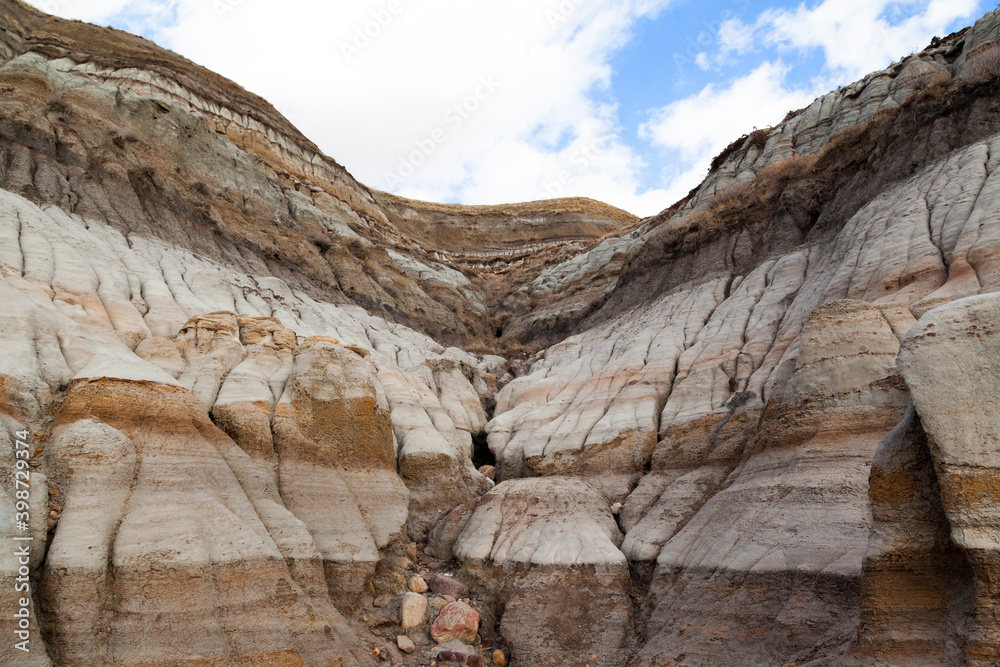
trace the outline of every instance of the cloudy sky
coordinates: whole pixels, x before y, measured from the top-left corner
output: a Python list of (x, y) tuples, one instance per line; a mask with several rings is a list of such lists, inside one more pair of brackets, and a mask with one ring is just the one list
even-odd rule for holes
[(485, 204), (579, 195), (603, 200), (644, 216), (668, 207), (701, 181), (713, 156), (740, 134), (779, 122), (789, 110), (801, 108), (817, 96), (926, 46), (930, 39), (964, 27), (993, 6), (984, 0), (811, 0), (804, 3), (746, 0), (209, 0), (31, 0), (44, 11), (136, 32), (224, 75), (268, 99), (323, 150), (372, 187), (426, 200)]

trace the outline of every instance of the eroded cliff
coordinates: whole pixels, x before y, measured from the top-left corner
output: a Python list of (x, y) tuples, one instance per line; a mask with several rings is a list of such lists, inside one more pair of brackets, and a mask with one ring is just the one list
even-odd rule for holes
[[(370, 190), (316, 148), (266, 102), (192, 63), (128, 34), (48, 17), (14, 0), (0, 1), (0, 397), (1, 537), (30, 537), (30, 655), (0, 642), (4, 663), (77, 665), (438, 663), (548, 665), (993, 664), (1000, 656), (995, 587), (1000, 294), (1000, 47), (1000, 16), (994, 15), (730, 145), (690, 197), (646, 221), (585, 198), (482, 208), (429, 204)], [(22, 565), (12, 548), (0, 554), (0, 587), (13, 591)], [(4, 595), (0, 633), (15, 637), (19, 600)]]

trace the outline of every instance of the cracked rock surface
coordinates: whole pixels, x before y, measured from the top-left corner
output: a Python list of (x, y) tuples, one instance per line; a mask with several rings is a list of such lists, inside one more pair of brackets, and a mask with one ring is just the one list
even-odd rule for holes
[[(0, 644), (0, 663), (22, 665), (424, 665), (446, 654), (479, 665), (991, 665), (1000, 660), (999, 581), (1000, 431), (1000, 74), (987, 66), (1000, 34), (997, 13), (732, 144), (692, 195), (645, 221), (589, 199), (472, 208), (416, 202), (368, 189), (306, 139), (267, 103), (222, 78), (130, 34), (47, 17), (15, 0), (0, 2), (0, 489), (0, 540), (29, 536), (31, 654)], [(0, 587), (13, 591), (22, 562), (0, 550)], [(17, 600), (0, 595), (0, 632), (13, 637)], [(30, 477), (30, 498), (19, 497), (18, 472)]]

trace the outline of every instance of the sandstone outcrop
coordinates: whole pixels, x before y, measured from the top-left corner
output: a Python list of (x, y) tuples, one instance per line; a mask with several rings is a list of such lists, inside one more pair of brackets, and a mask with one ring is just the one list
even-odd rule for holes
[[(684, 654), (696, 661), (804, 662), (804, 656), (835, 649), (851, 640), (855, 630), (862, 562), (869, 537), (867, 468), (881, 439), (900, 419), (908, 402), (905, 387), (895, 374), (895, 360), (900, 344), (878, 309), (860, 301), (835, 301), (816, 310), (803, 328), (796, 368), (780, 396), (770, 398), (755, 435), (741, 443), (732, 437), (721, 443), (724, 427), (705, 458), (706, 474), (724, 467), (711, 481), (726, 479), (703, 504), (676, 503), (689, 511), (679, 531), (676, 518), (668, 513), (659, 553), (651, 590), (649, 640), (640, 653), (638, 664), (655, 656)], [(666, 489), (651, 514), (664, 513), (677, 494), (690, 488), (683, 476)], [(659, 525), (644, 527), (641, 520), (630, 532), (657, 537)], [(699, 442), (687, 432), (682, 447), (689, 451)], [(800, 633), (798, 623), (810, 624), (811, 633)], [(689, 495), (702, 502), (703, 490)]]
[(1000, 307), (1000, 66), (1000, 14), (991, 13), (969, 28), (732, 143), (692, 195), (646, 221), (585, 198), (479, 208), (415, 202), (368, 189), (313, 145), (263, 100), (139, 37), (46, 16), (15, 0), (2, 0), (0, 15), (0, 539), (32, 537), (27, 565), (9, 548), (0, 553), (0, 585), (10, 592), (22, 575), (32, 584), (26, 603), (0, 595), (0, 633), (13, 638), (22, 613), (32, 630), (30, 655), (0, 643), (3, 664), (56, 665), (242, 664), (313, 665), (442, 660), (517, 665), (988, 665), (1000, 659), (996, 540)]
[(972, 599), (966, 608), (971, 616), (967, 629), (953, 622), (946, 637), (953, 642), (964, 641), (964, 664), (985, 665), (995, 661), (1000, 653), (1000, 636), (994, 620), (996, 571), (998, 560), (995, 537), (998, 452), (1000, 417), (994, 400), (1000, 390), (1000, 294), (995, 293), (956, 301), (926, 313), (907, 335), (899, 359), (899, 369), (909, 385), (933, 461), (940, 492), (940, 506), (950, 528), (950, 539), (967, 561), (972, 575), (960, 583), (971, 589)]
[[(163, 658), (213, 660), (222, 655), (264, 656), (299, 655), (308, 663), (334, 657), (368, 660), (357, 636), (337, 610), (354, 604), (389, 541), (405, 532), (409, 493), (399, 477), (390, 410), (377, 366), (399, 374), (413, 387), (434, 379), (429, 363), (447, 352), (415, 332), (396, 329), (359, 311), (321, 305), (274, 278), (242, 278), (204, 260), (108, 232), (91, 233), (81, 221), (52, 208), (47, 212), (17, 196), (4, 193), (5, 228), (19, 238), (17, 258), (4, 265), (5, 321), (5, 399), (13, 433), (52, 411), (58, 390), (60, 405), (46, 458), (53, 482), (39, 470), (32, 493), (38, 503), (39, 545), (44, 544), (48, 487), (58, 491), (64, 505), (42, 577), (51, 655), (66, 664), (91, 664), (95, 659), (127, 664)], [(215, 295), (217, 282), (185, 284), (169, 263), (188, 261), (200, 269), (198, 275), (226, 275), (230, 285), (256, 285), (257, 292), (241, 292), (235, 310), (212, 312), (199, 295)], [(146, 335), (133, 349), (106, 316), (105, 300), (138, 322), (176, 323), (172, 338)], [(427, 391), (426, 409), (465, 415), (479, 396), (464, 374), (467, 389), (441, 395)], [(53, 279), (52, 263), (74, 265), (96, 277), (95, 265), (105, 272), (99, 281)], [(197, 654), (176, 653), (168, 627), (202, 638)], [(98, 595), (103, 616), (89, 617), (90, 587), (100, 587), (113, 570), (120, 586)], [(249, 621), (255, 614), (263, 625), (280, 588), (282, 621), (263, 630)], [(439, 443), (462, 442), (453, 422), (440, 419)], [(476, 360), (452, 350), (447, 359), (476, 374)], [(395, 364), (408, 339), (427, 342), (406, 355), (406, 373)], [(246, 638), (220, 644), (244, 614)], [(230, 603), (215, 590), (227, 580), (224, 590), (247, 589)], [(85, 482), (100, 469), (108, 476), (102, 486)], [(441, 457), (459, 460), (456, 448), (442, 446)], [(68, 462), (96, 456), (90, 469)], [(320, 331), (345, 339), (302, 338)], [(47, 229), (56, 244), (37, 245)], [(301, 333), (285, 328), (277, 315), (285, 316)], [(148, 601), (128, 614), (129, 599)], [(158, 301), (152, 298), (154, 285), (165, 286)], [(43, 247), (39, 272), (32, 256)], [(72, 560), (83, 549), (90, 560)]]
[(957, 665), (963, 663), (962, 656), (972, 610), (972, 572), (966, 556), (950, 539), (950, 528), (942, 507), (940, 490), (927, 439), (912, 405), (905, 418), (881, 443), (874, 459), (870, 481), (873, 526), (865, 559), (861, 591), (861, 616), (857, 644), (842, 663), (860, 665), (903, 664), (920, 665)]
[(576, 479), (549, 477), (541, 479), (521, 479), (502, 482), (481, 500), (455, 542), (454, 554), (464, 566), (478, 572), (483, 593), (505, 609), (499, 628), (501, 635), (514, 638), (513, 659), (535, 665), (557, 665), (571, 663), (621, 664), (630, 647), (630, 585), (627, 561), (618, 548), (622, 537), (602, 495), (585, 482)]

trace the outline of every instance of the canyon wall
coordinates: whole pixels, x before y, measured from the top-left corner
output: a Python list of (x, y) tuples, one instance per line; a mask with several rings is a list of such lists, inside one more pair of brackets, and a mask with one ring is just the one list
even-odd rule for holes
[[(415, 202), (365, 188), (258, 97), (170, 52), (126, 33), (48, 17), (14, 0), (0, 2), (0, 405), (0, 538), (9, 545), (31, 542), (26, 566), (12, 548), (0, 551), (0, 587), (12, 592), (27, 566), (30, 654), (0, 642), (5, 665), (399, 664), (630, 665), (789, 665), (992, 664), (1000, 658), (996, 601), (1000, 340), (1000, 15), (995, 14), (730, 145), (688, 198), (646, 221), (585, 198), (481, 208)], [(16, 637), (20, 600), (0, 595), (0, 634)]]

